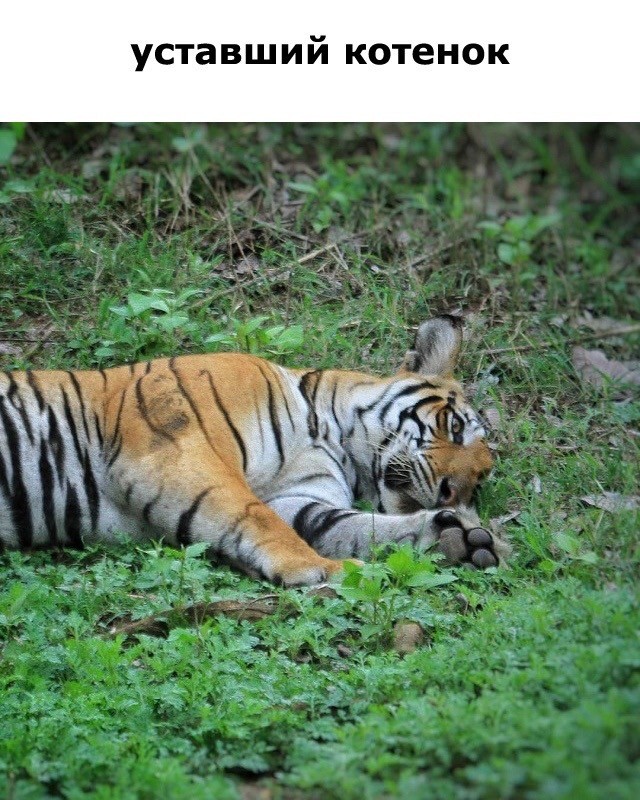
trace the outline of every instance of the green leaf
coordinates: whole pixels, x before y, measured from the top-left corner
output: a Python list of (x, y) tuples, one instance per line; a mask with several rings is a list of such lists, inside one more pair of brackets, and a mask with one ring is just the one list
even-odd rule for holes
[(166, 301), (155, 295), (145, 295), (133, 292), (129, 294), (127, 298), (128, 305), (135, 316), (139, 316), (149, 310), (155, 310), (162, 311), (166, 313), (170, 313), (170, 308)]
[(11, 130), (0, 130), (0, 165), (7, 164), (9, 161), (17, 145), (17, 139), (15, 133)]
[(172, 331), (179, 327), (183, 327), (190, 321), (186, 313), (178, 312), (176, 313), (157, 318), (156, 323), (163, 329), (168, 332)]
[(196, 558), (202, 555), (206, 552), (210, 545), (204, 542), (199, 542), (187, 546), (184, 551), (185, 558)]
[(231, 345), (235, 342), (235, 337), (231, 334), (227, 332), (221, 332), (219, 333), (213, 334), (204, 339), (204, 344), (215, 343), (221, 343)]
[(273, 346), (278, 348), (280, 352), (288, 352), (299, 349), (304, 344), (304, 334), (302, 325), (295, 325), (285, 328), (279, 326), (281, 329), (277, 334), (273, 333), (276, 329), (275, 328), (267, 330), (267, 334), (272, 333), (271, 341)]
[(407, 585), (413, 588), (417, 588), (430, 589), (451, 583), (457, 580), (457, 576), (450, 573), (431, 573), (421, 572), (409, 579)]
[(561, 531), (553, 533), (553, 539), (557, 547), (566, 553), (573, 556), (580, 550), (580, 542), (576, 537)]
[(515, 246), (505, 242), (499, 242), (497, 249), (498, 258), (504, 263), (511, 265), (513, 264), (515, 260), (516, 250)]
[(15, 136), (18, 141), (21, 141), (24, 137), (26, 130), (26, 122), (10, 122), (9, 125)]
[(406, 577), (414, 574), (418, 566), (410, 551), (406, 548), (401, 548), (387, 556), (386, 562), (394, 577)]
[(294, 182), (290, 182), (287, 187), (303, 193), (312, 194), (317, 194), (317, 189), (315, 184), (310, 183)]
[(26, 194), (34, 191), (34, 186), (33, 181), (20, 179), (13, 179), (6, 182), (3, 187), (3, 192), (9, 192), (19, 194)]
[(478, 223), (477, 228), (481, 230), (488, 238), (496, 238), (502, 231), (502, 226), (498, 223), (494, 221), (485, 221)]

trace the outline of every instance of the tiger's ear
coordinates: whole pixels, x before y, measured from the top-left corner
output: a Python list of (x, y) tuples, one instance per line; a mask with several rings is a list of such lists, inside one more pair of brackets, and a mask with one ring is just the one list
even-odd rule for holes
[(401, 370), (418, 373), (424, 375), (435, 375), (443, 377), (451, 377), (456, 364), (462, 341), (462, 332), (463, 318), (452, 315), (442, 315), (421, 324), (417, 331), (413, 348), (405, 354)]

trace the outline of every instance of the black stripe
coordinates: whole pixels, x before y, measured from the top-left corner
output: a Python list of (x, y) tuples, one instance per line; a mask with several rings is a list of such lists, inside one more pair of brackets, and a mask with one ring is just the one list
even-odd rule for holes
[(421, 437), (424, 437), (426, 428), (425, 427), (425, 423), (419, 418), (417, 413), (419, 409), (426, 405), (434, 405), (438, 402), (442, 402), (442, 398), (437, 396), (428, 396), (417, 401), (416, 403), (400, 412), (398, 423), (398, 429), (399, 431), (407, 418), (411, 418), (418, 427)]
[(106, 390), (107, 386), (108, 378), (107, 380), (107, 375), (104, 369), (100, 369), (99, 372), (102, 377), (103, 381), (103, 390)]
[(133, 483), (129, 483), (125, 492), (124, 497), (124, 503), (128, 506), (130, 502), (131, 497), (133, 490)]
[[(438, 387), (428, 381), (423, 381), (421, 383), (406, 387), (396, 393), (393, 398), (387, 401), (385, 405), (381, 408), (378, 414), (379, 421), (382, 422), (390, 408), (399, 398), (415, 393), (418, 393), (425, 389), (437, 389)], [(430, 396), (429, 400), (432, 402), (435, 401), (442, 401), (443, 398), (438, 396)]]
[(92, 532), (96, 531), (100, 507), (100, 498), (97, 484), (90, 461), (89, 454), (85, 451), (83, 467), (83, 481), (91, 519)]
[(3, 491), (7, 499), (9, 499), (9, 485), (7, 469), (5, 461), (1, 451), (0, 452), (0, 487)]
[(150, 523), (150, 513), (153, 507), (158, 501), (162, 495), (162, 491), (159, 491), (153, 498), (144, 505), (142, 513), (143, 520), (147, 523)]
[(344, 474), (344, 470), (343, 466), (327, 447), (321, 444), (312, 444), (312, 448), (320, 450), (334, 462), (340, 471), (340, 472)]
[(340, 431), (341, 430), (341, 426), (336, 409), (336, 400), (338, 385), (338, 381), (339, 380), (335, 379), (334, 385), (331, 398), (331, 409), (333, 417)]
[(381, 460), (378, 454), (375, 451), (372, 457), (370, 471), (372, 478), (373, 482), (377, 485), (381, 477), (380, 472)]
[(136, 390), (137, 407), (140, 415), (149, 427), (151, 431), (175, 444), (175, 440), (173, 436), (165, 430), (154, 425), (149, 417), (144, 398), (142, 392), (141, 383), (144, 377), (143, 375), (135, 382)]
[(60, 484), (62, 485), (65, 469), (65, 445), (64, 440), (61, 434), (57, 418), (51, 406), (48, 406), (48, 428), (49, 426), (48, 439), (49, 447), (53, 455), (57, 473)]
[[(263, 503), (257, 500), (246, 503), (243, 513), (238, 516), (234, 521), (230, 529), (225, 532), (216, 545), (216, 550), (224, 556), (233, 565), (241, 566), (247, 564), (247, 555), (243, 554), (242, 561), (239, 561), (239, 550), (247, 531), (242, 529), (242, 523), (249, 518), (253, 507), (263, 507)], [(254, 554), (262, 548), (253, 542), (250, 557), (255, 564)], [(227, 540), (232, 539), (232, 545), (230, 549), (227, 545)], [(261, 575), (263, 573), (258, 565), (258, 569)], [(234, 552), (230, 554), (231, 548)]]
[[(314, 440), (318, 434), (318, 418), (314, 403), (318, 385), (321, 375), (321, 371), (316, 370), (305, 373), (301, 378), (299, 382), (298, 387), (308, 407), (307, 418), (307, 425), (310, 437)], [(312, 388), (311, 383), (315, 378), (315, 384)]]
[(45, 525), (49, 536), (49, 545), (54, 548), (57, 545), (58, 541), (55, 517), (54, 491), (54, 478), (53, 471), (48, 456), (48, 446), (45, 437), (41, 438), (40, 448), (39, 471), (42, 490), (42, 508)]
[(273, 376), (280, 390), (281, 396), (284, 403), (288, 418), (292, 429), (295, 430), (295, 423), (290, 408), (287, 398), (287, 394), (286, 389), (282, 384), (280, 376), (277, 370), (273, 370)]
[(121, 397), (120, 403), (116, 417), (116, 420), (112, 437), (111, 436), (110, 447), (112, 447), (115, 445), (120, 429), (122, 412), (128, 387), (123, 390)]
[(94, 411), (94, 422), (97, 436), (100, 449), (104, 446), (104, 440), (102, 432), (100, 425), (100, 421), (97, 413)]
[(312, 544), (322, 537), (334, 527), (339, 521), (358, 514), (358, 512), (344, 509), (334, 508), (329, 508), (323, 511), (318, 511), (314, 518), (312, 518), (314, 508), (322, 504), (317, 503), (309, 503), (302, 507), (293, 520), (292, 526), (296, 531), (307, 543)]
[(255, 390), (253, 392), (253, 407), (256, 415), (258, 426), (258, 431), (260, 436), (260, 440), (261, 450), (264, 454), (265, 447), (265, 443), (264, 432), (265, 426), (262, 419), (261, 410), (261, 400), (258, 396)]
[(85, 409), (85, 403), (82, 394), (80, 385), (73, 371), (67, 371), (77, 396), (80, 406), (82, 421), (87, 441), (90, 441), (90, 434)]
[[(424, 465), (421, 460), (416, 460), (414, 463), (422, 474), (429, 488), (433, 489), (435, 482), (435, 473), (432, 467), (427, 458), (424, 459)], [(429, 470), (429, 474), (425, 468), (425, 463)]]
[(242, 456), (243, 470), (246, 473), (247, 463), (247, 454), (244, 441), (240, 433), (232, 421), (213, 383), (212, 375), (208, 370), (204, 370), (200, 373), (206, 373), (214, 400), (219, 410), (222, 414), (235, 439)]
[(83, 454), (78, 435), (77, 427), (71, 409), (68, 396), (63, 386), (60, 386), (63, 397), (63, 402), (66, 420), (71, 433), (79, 463), (82, 464), (83, 458)]
[(176, 380), (177, 385), (181, 395), (185, 398), (195, 417), (201, 430), (208, 442), (211, 449), (215, 451), (213, 444), (205, 427), (200, 413), (192, 398), (186, 389), (179, 374), (174, 365), (175, 358), (169, 360), (168, 365)]
[(122, 436), (120, 436), (116, 445), (111, 451), (110, 456), (107, 462), (107, 469), (111, 468), (119, 456), (121, 452), (123, 444), (123, 440)]
[[(216, 545), (216, 552), (222, 555), (223, 559), (232, 564), (236, 558), (235, 564), (238, 565), (237, 560), (238, 552), (241, 540), (244, 536), (244, 532), (239, 527), (241, 521), (236, 521), (230, 529), (223, 534)], [(231, 539), (231, 545), (227, 544)]]
[(279, 454), (280, 462), (280, 467), (282, 467), (285, 459), (282, 442), (282, 433), (280, 423), (278, 418), (274, 395), (272, 386), (268, 376), (264, 371), (261, 365), (257, 366), (267, 384), (268, 396), (269, 414), (273, 433)]
[(83, 545), (81, 535), (81, 510), (76, 489), (67, 479), (67, 486), (64, 522), (66, 535), (69, 540), (70, 545), (78, 549), (82, 549)]
[(213, 487), (209, 487), (199, 493), (189, 508), (180, 515), (176, 531), (176, 538), (179, 543), (187, 546), (190, 542), (190, 529), (193, 518), (197, 512), (200, 505), (205, 496), (211, 491)]
[(9, 388), (6, 396), (11, 403), (13, 407), (19, 414), (28, 437), (31, 444), (35, 444), (34, 436), (30, 421), (25, 408), (23, 399), (13, 375), (10, 371), (5, 371), (5, 375), (9, 381)]
[(328, 478), (335, 481), (335, 476), (328, 472), (319, 472), (315, 473), (309, 474), (297, 478), (297, 483), (301, 483), (321, 478)]
[(27, 381), (35, 396), (38, 404), (39, 411), (43, 412), (45, 408), (45, 402), (42, 394), (37, 384), (37, 381), (32, 371), (27, 369), (26, 373)]
[(20, 454), (20, 443), (18, 431), (10, 415), (7, 410), (4, 397), (0, 395), (0, 414), (7, 439), (12, 468), (12, 477), (10, 495), (11, 515), (13, 524), (21, 547), (25, 548), (31, 546), (33, 539), (33, 524), (30, 512), (30, 501), (22, 475), (22, 466)]

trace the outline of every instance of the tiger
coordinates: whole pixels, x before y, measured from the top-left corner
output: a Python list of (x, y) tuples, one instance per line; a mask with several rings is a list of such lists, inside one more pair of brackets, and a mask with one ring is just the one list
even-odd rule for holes
[(446, 314), (421, 323), (397, 373), (385, 378), (359, 371), (287, 368), (250, 354), (232, 353), (187, 354), (105, 369), (78, 371), (30, 370), (0, 372), (0, 548), (80, 548), (89, 543), (119, 541), (124, 533), (134, 541), (160, 540), (175, 548), (203, 542), (213, 561), (230, 565), (255, 578), (288, 587), (321, 584), (343, 569), (345, 560), (366, 561), (374, 547), (406, 544), (440, 552), (446, 563), (485, 569), (503, 561), (509, 547), (480, 524), (472, 503), (476, 489), (492, 468), (493, 458), (480, 417), (465, 401), (461, 384), (452, 377), (462, 342), (462, 317)]

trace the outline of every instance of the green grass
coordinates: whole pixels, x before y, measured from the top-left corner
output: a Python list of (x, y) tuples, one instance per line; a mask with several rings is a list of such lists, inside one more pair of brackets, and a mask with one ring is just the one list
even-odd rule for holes
[[(469, 313), (460, 374), (476, 388), (476, 406), (500, 411), (497, 466), (479, 501), (484, 520), (519, 511), (506, 529), (515, 551), (510, 569), (483, 575), (454, 570), (455, 581), (435, 587), (429, 558), (408, 559), (418, 586), (383, 560), (346, 579), (336, 598), (318, 598), (296, 590), (277, 590), (277, 612), (255, 623), (220, 617), (189, 626), (173, 619), (168, 638), (109, 636), (112, 624), (203, 600), (253, 598), (273, 590), (198, 557), (158, 547), (94, 549), (81, 554), (4, 554), (0, 563), (0, 788), (8, 798), (235, 798), (608, 798), (635, 798), (640, 791), (639, 513), (586, 507), (580, 498), (606, 490), (638, 495), (640, 404), (626, 390), (584, 386), (570, 363), (575, 342), (623, 361), (639, 359), (639, 332), (599, 339), (579, 322), (587, 313), (632, 325), (639, 317), (640, 128), (632, 126), (500, 125), (221, 125), (216, 126), (30, 126), (0, 176), (0, 368), (95, 366), (168, 353), (249, 348), (294, 366), (341, 366), (391, 372), (400, 362), (411, 326), (444, 309)], [(426, 641), (404, 658), (391, 647), (392, 625), (403, 618), (421, 622)]]

